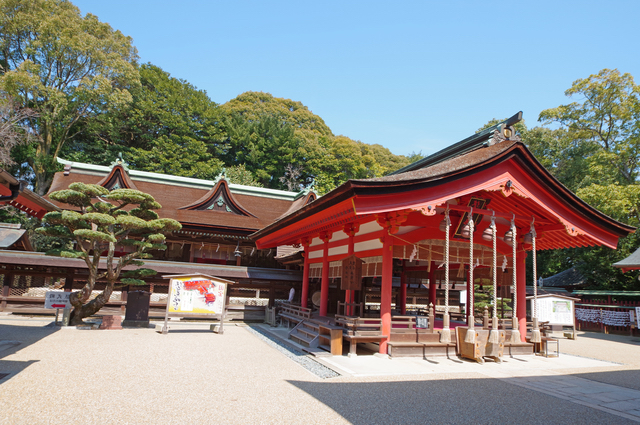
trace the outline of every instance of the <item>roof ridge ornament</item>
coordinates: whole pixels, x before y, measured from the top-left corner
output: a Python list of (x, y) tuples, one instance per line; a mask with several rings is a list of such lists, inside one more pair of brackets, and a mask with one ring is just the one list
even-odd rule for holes
[[(433, 154), (388, 174), (389, 175), (399, 174), (418, 169), (425, 168), (456, 157), (477, 149), (489, 146), (498, 143), (503, 140), (494, 141), (493, 137), (504, 137), (504, 140), (520, 141), (519, 137), (515, 139), (516, 136), (512, 126), (522, 120), (522, 110), (511, 117), (501, 122), (480, 131)], [(499, 136), (495, 134), (495, 131), (504, 133), (504, 129), (510, 129), (509, 136), (502, 134)]]
[(299, 193), (300, 194), (306, 195), (312, 192), (316, 193), (315, 192), (316, 181), (315, 178), (312, 178), (310, 183), (306, 186), (303, 186)]
[(214, 187), (222, 180), (229, 182), (226, 176), (226, 168), (223, 167), (220, 172), (213, 181), (213, 185)]
[(129, 164), (123, 159), (122, 152), (119, 152), (118, 157), (110, 164), (111, 168), (113, 168), (119, 165), (120, 165), (127, 171), (129, 171)]
[(506, 141), (520, 142), (522, 141), (519, 135), (516, 131), (513, 126), (504, 124), (497, 128), (493, 132), (491, 138), (487, 141), (487, 146), (491, 146)]

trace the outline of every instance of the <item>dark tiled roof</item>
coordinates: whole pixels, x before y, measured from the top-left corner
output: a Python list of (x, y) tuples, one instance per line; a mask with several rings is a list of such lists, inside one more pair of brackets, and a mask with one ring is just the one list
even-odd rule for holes
[[(584, 202), (564, 186), (543, 167), (519, 139), (505, 140), (490, 145), (482, 144), (457, 156), (451, 156), (435, 164), (397, 174), (393, 174), (382, 177), (358, 180), (350, 180), (317, 200), (281, 218), (276, 222), (254, 234), (252, 238), (259, 239), (277, 230), (296, 223), (321, 211), (350, 198), (360, 196), (376, 197), (388, 194), (392, 195), (435, 187), (442, 184), (455, 184), (456, 181), (474, 177), (477, 173), (508, 161), (514, 161), (529, 175), (534, 177), (551, 195), (573, 209), (576, 214), (596, 222), (608, 231), (620, 237), (636, 230), (632, 227), (618, 222), (603, 214)], [(536, 207), (532, 201), (520, 201), (522, 211), (518, 210), (512, 201), (507, 201), (512, 212), (518, 215), (531, 216), (530, 208)], [(538, 213), (549, 214), (538, 207)], [(583, 240), (579, 243), (591, 244)]]
[(449, 174), (455, 173), (485, 162), (509, 150), (518, 142), (515, 140), (508, 140), (487, 147), (479, 146), (477, 148), (462, 155), (454, 157), (427, 167), (405, 172), (400, 174), (391, 174), (383, 177), (358, 180), (353, 180), (354, 184), (363, 186), (374, 185), (381, 183), (393, 183), (402, 184), (403, 182), (410, 183), (418, 181), (426, 181), (444, 177)]
[(585, 285), (587, 283), (585, 277), (574, 267), (570, 268), (557, 274), (543, 279), (543, 287), (573, 287)]

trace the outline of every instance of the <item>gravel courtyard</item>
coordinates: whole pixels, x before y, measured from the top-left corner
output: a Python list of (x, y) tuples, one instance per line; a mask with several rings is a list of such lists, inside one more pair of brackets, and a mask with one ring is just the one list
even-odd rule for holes
[[(640, 389), (640, 339), (582, 332), (576, 341), (561, 339), (562, 368), (534, 371), (524, 359), (507, 359), (506, 365), (490, 364), (480, 365), (455, 359), (417, 360), (406, 363), (388, 359), (358, 357), (353, 359), (337, 358), (333, 372), (331, 361), (319, 366), (312, 358), (281, 348), (248, 326), (227, 324), (223, 336), (210, 332), (207, 324), (173, 324), (168, 335), (157, 334), (154, 329), (86, 330), (48, 326), (52, 318), (3, 315), (0, 319), (0, 378), (0, 420), (1, 424), (157, 424), (202, 423), (206, 424), (289, 423), (295, 424), (484, 423), (586, 423), (619, 424), (640, 421), (631, 407), (615, 409), (621, 404), (596, 404), (588, 398), (570, 398), (553, 389), (558, 380), (575, 379), (581, 392), (591, 385), (610, 388), (613, 394), (636, 394)], [(384, 373), (380, 368), (404, 366), (402, 374)], [(350, 373), (368, 365), (372, 365), (371, 373)], [(422, 372), (422, 364), (429, 365), (429, 373)], [(605, 360), (613, 363), (596, 362), (589, 359)], [(411, 373), (411, 364), (420, 365)]]

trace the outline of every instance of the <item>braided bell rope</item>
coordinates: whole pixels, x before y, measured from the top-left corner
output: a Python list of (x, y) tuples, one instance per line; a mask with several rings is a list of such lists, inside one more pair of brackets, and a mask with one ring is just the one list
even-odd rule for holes
[(469, 229), (469, 281), (469, 304), (468, 308), (470, 313), (468, 317), (468, 329), (465, 338), (465, 342), (470, 343), (475, 343), (475, 331), (474, 326), (475, 322), (474, 311), (474, 278), (473, 253), (474, 247), (473, 242), (474, 228), (475, 224), (473, 218), (473, 207), (471, 207), (468, 223)]
[(532, 269), (534, 296), (534, 303), (532, 313), (533, 317), (537, 317), (537, 283), (536, 246), (536, 234), (533, 221), (530, 228), (531, 229), (532, 239), (532, 255), (533, 271)]
[(492, 238), (492, 247), (493, 251), (492, 258), (492, 268), (493, 272), (492, 281), (493, 288), (492, 299), (493, 308), (492, 312), (494, 317), (498, 316), (497, 315), (497, 239), (496, 230), (495, 219), (493, 216), (491, 220)]
[(537, 270), (536, 247), (536, 233), (534, 224), (535, 222), (535, 216), (531, 222), (530, 231), (532, 238), (532, 257), (533, 269), (532, 273), (533, 279), (533, 283), (534, 297), (532, 309), (532, 321), (533, 323), (532, 328), (532, 333), (531, 342), (536, 343), (541, 343), (541, 333), (538, 325), (537, 308)]
[(512, 242), (512, 259), (513, 263), (512, 272), (513, 304), (512, 319), (512, 325), (511, 342), (515, 343), (520, 342), (521, 338), (518, 326), (517, 311), (517, 272), (516, 274), (517, 266), (516, 256), (517, 254), (517, 246), (516, 242), (517, 238), (517, 229), (515, 225), (515, 214), (511, 220)]
[(493, 304), (492, 327), (489, 337), (488, 343), (495, 344), (499, 343), (498, 323), (497, 312), (497, 236), (496, 231), (495, 216), (492, 216), (491, 221), (493, 253), (492, 257), (493, 283), (493, 289), (492, 300)]
[(448, 315), (449, 311), (449, 296), (448, 298), (449, 292), (449, 254), (450, 248), (449, 244), (450, 240), (449, 229), (451, 224), (448, 209), (446, 215), (446, 234), (445, 257), (445, 285), (446, 283), (445, 290), (445, 311)]
[(445, 267), (445, 312), (443, 318), (443, 330), (441, 334), (440, 342), (445, 343), (451, 342), (451, 336), (449, 326), (449, 241), (450, 243), (449, 229), (451, 224), (448, 206), (445, 212), (445, 257), (444, 261)]

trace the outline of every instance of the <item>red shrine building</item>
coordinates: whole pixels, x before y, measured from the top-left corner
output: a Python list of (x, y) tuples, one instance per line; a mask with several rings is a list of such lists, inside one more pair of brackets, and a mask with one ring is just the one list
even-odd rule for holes
[[(516, 328), (526, 329), (526, 258), (541, 250), (602, 245), (615, 249), (619, 239), (636, 230), (612, 219), (589, 206), (566, 188), (544, 168), (515, 134), (513, 125), (522, 118), (520, 114), (384, 177), (361, 180), (350, 180), (329, 193), (270, 224), (253, 235), (259, 249), (275, 248), (282, 245), (296, 245), (304, 249), (304, 266), (302, 288), (302, 307), (307, 307), (310, 282), (320, 279), (319, 316), (327, 316), (335, 312), (333, 304), (344, 299), (347, 304), (365, 299), (365, 289), (358, 281), (355, 288), (336, 287), (336, 283), (343, 275), (343, 260), (354, 255), (362, 262), (362, 281), (379, 282), (379, 315), (382, 325), (379, 352), (386, 354), (392, 326), (392, 314), (404, 314), (406, 307), (408, 281), (417, 276), (419, 281), (429, 283), (429, 300), (435, 305), (437, 287), (445, 286), (447, 304), (453, 275), (466, 286), (468, 296), (474, 296), (468, 281), (478, 282), (475, 277), (483, 275), (496, 281), (496, 261), (509, 278), (500, 277), (503, 286), (515, 285), (511, 295), (515, 301)], [(519, 337), (525, 341), (525, 331)]]
[[(520, 141), (512, 126), (521, 119), (521, 113), (384, 177), (349, 181), (318, 199), (310, 189), (297, 193), (230, 184), (222, 175), (212, 181), (131, 170), (121, 158), (107, 167), (59, 160), (65, 169), (55, 175), (50, 191), (65, 189), (73, 182), (97, 184), (109, 189), (130, 188), (149, 193), (163, 206), (158, 215), (178, 220), (184, 227), (167, 238), (168, 249), (144, 264), (160, 274), (148, 280), (152, 307), (166, 306), (167, 281), (161, 275), (199, 273), (236, 281), (231, 296), (243, 300), (242, 291), (251, 292), (253, 299), (268, 297), (270, 307), (276, 298), (285, 299), (294, 284), (299, 290), (294, 301), (279, 310), (281, 320), (299, 322), (318, 320), (305, 332), (330, 346), (330, 352), (341, 353), (342, 338), (351, 342), (350, 355), (355, 353), (358, 342), (373, 342), (380, 353), (392, 355), (422, 355), (428, 352), (445, 354), (452, 345), (464, 355), (464, 343), (471, 343), (469, 358), (500, 357), (497, 351), (479, 349), (475, 335), (485, 342), (530, 352), (537, 324), (535, 307), (527, 311), (527, 284), (536, 291), (536, 251), (576, 247), (605, 246), (615, 249), (619, 239), (636, 230), (590, 207), (556, 180)], [(9, 303), (32, 293), (33, 286), (48, 287), (52, 279), (62, 280), (65, 291), (81, 288), (87, 273), (79, 260), (45, 256), (41, 253), (0, 250), (0, 262), (4, 274), (0, 311)], [(35, 216), (66, 207), (35, 196), (4, 172), (1, 200)], [(474, 318), (474, 297), (484, 287), (492, 297), (491, 335), (486, 315), (482, 326)], [(497, 297), (509, 298), (511, 325), (497, 320)], [(417, 323), (428, 304), (428, 330)], [(127, 297), (126, 287), (114, 302), (123, 310)], [(532, 317), (534, 325), (530, 337), (526, 331)], [(527, 266), (534, 277), (527, 283)], [(267, 317), (274, 318), (275, 311), (267, 309)], [(504, 328), (506, 334), (492, 336)]]

